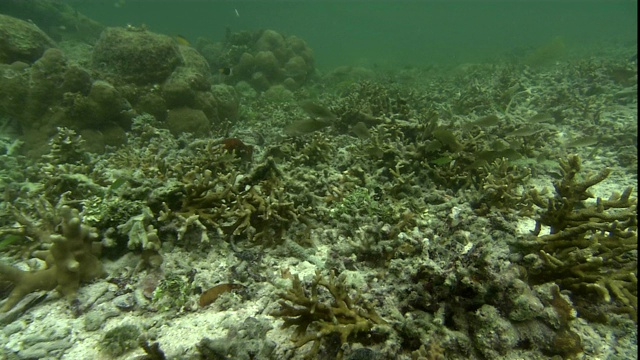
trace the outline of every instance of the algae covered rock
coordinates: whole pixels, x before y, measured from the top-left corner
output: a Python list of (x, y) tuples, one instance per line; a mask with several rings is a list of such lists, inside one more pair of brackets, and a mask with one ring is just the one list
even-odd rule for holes
[(238, 116), (240, 106), (237, 92), (236, 92), (235, 88), (228, 85), (219, 84), (211, 87), (211, 92), (215, 100), (218, 120), (235, 120)]
[(12, 63), (16, 61), (21, 61), (30, 63), (38, 59), (43, 54), (45, 50), (56, 46), (53, 40), (32, 23), (11, 17), (6, 15), (0, 14), (0, 63)]
[(183, 60), (185, 66), (192, 69), (197, 73), (203, 76), (209, 75), (211, 71), (209, 65), (204, 57), (195, 49), (189, 46), (179, 46), (178, 49), (181, 56)]
[(166, 123), (166, 127), (176, 136), (178, 136), (184, 132), (196, 134), (206, 134), (209, 130), (209, 121), (203, 111), (186, 107), (173, 109), (168, 112)]
[(164, 81), (182, 61), (178, 48), (174, 41), (168, 36), (153, 33), (139, 28), (130, 27), (126, 28), (107, 28), (101, 35), (95, 46), (93, 54), (93, 68), (106, 76), (114, 78), (122, 82), (133, 82), (137, 84), (145, 84), (158, 83)]
[(64, 74), (67, 68), (66, 58), (60, 50), (51, 48), (45, 51), (43, 55), (29, 68), (30, 77), (28, 85), (29, 87), (29, 94), (25, 110), (30, 118), (29, 121), (36, 121), (36, 118), (42, 115), (52, 104), (61, 99), (62, 93), (62, 85), (64, 81)]
[(81, 13), (69, 3), (57, 0), (35, 0), (31, 1), (17, 0), (4, 0), (0, 2), (0, 13), (22, 19), (27, 20), (30, 24), (34, 24), (56, 41), (69, 41), (67, 40), (80, 41), (86, 43), (94, 43), (104, 28), (104, 26)]
[(127, 324), (115, 327), (105, 333), (100, 344), (101, 351), (110, 356), (115, 357), (122, 355), (138, 347), (138, 339), (141, 334), (140, 329), (134, 325)]
[(29, 65), (23, 62), (15, 62), (11, 64), (0, 64), (0, 114), (6, 116), (16, 117), (23, 112), (27, 95), (29, 90), (28, 85), (29, 76), (28, 71)]
[(162, 86), (162, 95), (168, 106), (172, 107), (189, 106), (193, 105), (196, 95), (196, 90), (200, 89), (201, 91), (203, 86), (198, 86), (198, 83), (202, 81), (206, 82), (206, 80), (186, 67), (178, 67), (169, 77)]
[[(68, 115), (72, 125), (81, 128), (102, 128), (113, 123), (127, 127), (130, 125), (130, 112), (131, 106), (119, 91), (112, 85), (105, 81), (97, 80), (91, 86), (88, 96), (79, 95), (73, 96), (73, 103), (68, 110)], [(68, 95), (68, 100), (72, 97)]]
[(208, 91), (211, 85), (209, 80), (210, 70), (207, 62), (195, 49), (184, 46), (180, 46), (179, 51), (185, 64), (177, 67), (166, 80), (162, 86), (162, 95), (169, 107), (193, 106), (199, 92), (204, 92)]

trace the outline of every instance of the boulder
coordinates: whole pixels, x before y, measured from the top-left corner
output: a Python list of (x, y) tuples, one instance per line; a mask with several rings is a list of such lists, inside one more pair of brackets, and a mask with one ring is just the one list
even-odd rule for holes
[(9, 64), (17, 61), (21, 61), (27, 63), (32, 63), (41, 57), (45, 50), (49, 48), (56, 47), (54, 41), (38, 28), (35, 24), (6, 15), (0, 14), (0, 63)]
[(176, 44), (173, 39), (167, 36), (153, 33), (139, 28), (129, 27), (127, 28), (107, 28), (101, 35), (94, 49), (92, 60), (92, 67), (115, 84), (131, 82), (141, 85), (162, 83), (174, 71), (176, 67), (182, 64), (182, 58)]

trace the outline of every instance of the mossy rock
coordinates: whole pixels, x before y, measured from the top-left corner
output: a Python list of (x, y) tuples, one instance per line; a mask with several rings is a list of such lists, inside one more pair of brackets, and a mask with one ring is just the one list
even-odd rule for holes
[(170, 37), (150, 32), (143, 29), (133, 28), (107, 28), (101, 35), (94, 49), (93, 56), (93, 65), (94, 69), (106, 76), (116, 83), (131, 82), (141, 85), (159, 83), (163, 81), (183, 62), (175, 42)]
[(166, 127), (173, 135), (178, 136), (184, 132), (195, 134), (208, 134), (209, 130), (209, 120), (203, 111), (186, 107), (180, 108), (170, 110), (167, 115), (167, 119), (165, 123)]
[(110, 330), (105, 333), (100, 346), (103, 352), (114, 357), (122, 355), (138, 347), (138, 338), (140, 337), (141, 333), (138, 327), (134, 325), (121, 325)]
[(0, 63), (10, 64), (17, 61), (21, 61), (31, 63), (41, 57), (45, 50), (56, 46), (53, 40), (46, 35), (45, 33), (32, 23), (15, 18), (6, 15), (0, 14)]

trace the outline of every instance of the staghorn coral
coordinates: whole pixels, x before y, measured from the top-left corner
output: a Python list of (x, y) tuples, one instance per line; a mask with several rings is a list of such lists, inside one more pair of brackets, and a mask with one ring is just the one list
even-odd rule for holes
[(50, 139), (49, 144), (50, 149), (48, 153), (42, 156), (43, 160), (53, 165), (68, 164), (81, 164), (86, 162), (86, 155), (84, 151), (85, 140), (72, 129), (61, 127), (57, 127), (57, 133)]
[[(523, 258), (528, 263), (529, 279), (535, 283), (556, 282), (561, 288), (571, 290), (574, 295), (587, 296), (596, 296), (607, 305), (615, 300), (612, 311), (630, 314), (633, 319), (637, 318), (637, 199), (631, 199), (632, 188), (625, 189), (622, 194), (615, 193), (608, 199), (597, 198), (595, 204), (583, 203), (594, 196), (587, 190), (592, 186), (605, 180), (610, 173), (610, 169), (604, 169), (597, 174), (580, 180), (577, 176), (581, 169), (581, 161), (577, 155), (572, 155), (566, 160), (559, 161), (563, 178), (554, 184), (556, 194), (551, 198), (545, 198), (538, 192), (534, 190), (529, 193), (532, 202), (543, 210), (536, 222), (533, 241), (521, 243), (530, 253)], [(578, 308), (584, 310), (588, 307), (591, 311), (582, 311), (586, 316), (595, 311), (604, 315), (603, 309), (592, 309), (593, 305), (588, 301), (573, 300)], [(539, 236), (542, 225), (550, 226), (550, 234)]]
[[(299, 217), (297, 206), (286, 191), (279, 176), (282, 176), (272, 158), (259, 165), (249, 174), (241, 178), (234, 172), (214, 175), (210, 170), (201, 171), (197, 169), (185, 175), (184, 185), (186, 194), (177, 210), (164, 212), (163, 219), (167, 219), (173, 216), (180, 219), (195, 219), (207, 229), (214, 230), (233, 239), (243, 236), (253, 242), (260, 242), (265, 245), (273, 245), (282, 242), (284, 233), (293, 225), (306, 220)], [(226, 154), (220, 156), (233, 156)]]
[(493, 209), (506, 212), (526, 206), (526, 200), (522, 193), (521, 189), (530, 177), (531, 173), (530, 169), (526, 169), (515, 167), (505, 158), (500, 158), (489, 164), (486, 164), (480, 168), (479, 185), (481, 191), (478, 199), (474, 202), (473, 206), (476, 213), (480, 215), (485, 215)]
[[(96, 242), (98, 235), (95, 229), (83, 224), (82, 218), (77, 210), (64, 205), (57, 210), (61, 220), (60, 233), (49, 233), (39, 230), (32, 231), (38, 234), (42, 242), (49, 241), (52, 245), (48, 250), (35, 252), (35, 256), (46, 261), (46, 268), (38, 271), (23, 271), (5, 264), (0, 264), (0, 279), (10, 282), (14, 287), (7, 300), (0, 310), (6, 312), (15, 306), (25, 295), (38, 290), (56, 290), (70, 300), (75, 300), (76, 293), (81, 283), (90, 281), (103, 275), (102, 263), (96, 256), (100, 249), (100, 244)], [(35, 224), (23, 224), (28, 227), (35, 227)], [(24, 216), (21, 220), (28, 220)]]
[(385, 85), (381, 83), (367, 81), (362, 81), (351, 85), (332, 105), (330, 110), (335, 114), (338, 119), (335, 125), (336, 129), (341, 132), (347, 133), (349, 128), (357, 123), (362, 122), (366, 125), (371, 126), (382, 123), (386, 119), (407, 119), (411, 117), (411, 111), (406, 96), (400, 93), (400, 91), (397, 87)]
[[(359, 305), (361, 293), (351, 298), (343, 281), (336, 279), (335, 271), (331, 271), (328, 280), (317, 272), (307, 292), (303, 287), (302, 283), (297, 275), (291, 276), (292, 286), (287, 292), (280, 294), (280, 308), (271, 314), (284, 319), (283, 328), (296, 326), (292, 339), (297, 349), (308, 343), (312, 343), (311, 349), (306, 353), (305, 358), (316, 358), (322, 344), (335, 334), (339, 336), (340, 344), (344, 344), (354, 340), (353, 338), (361, 333), (371, 333), (377, 325), (385, 325), (386, 321), (381, 318), (369, 303), (363, 302)], [(323, 300), (322, 289), (328, 291), (333, 300)], [(339, 360), (342, 356), (342, 349), (338, 349), (336, 356)]]

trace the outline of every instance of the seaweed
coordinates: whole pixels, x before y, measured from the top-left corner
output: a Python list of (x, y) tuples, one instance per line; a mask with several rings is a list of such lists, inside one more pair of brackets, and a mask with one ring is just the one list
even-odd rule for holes
[(138, 339), (141, 334), (140, 329), (134, 325), (120, 325), (106, 332), (103, 337), (100, 346), (103, 352), (113, 357), (116, 357), (124, 354), (139, 347)]
[(173, 309), (180, 310), (184, 308), (189, 302), (194, 289), (191, 279), (185, 279), (178, 275), (170, 274), (160, 281), (153, 293), (152, 300), (154, 307), (162, 311), (167, 311)]

